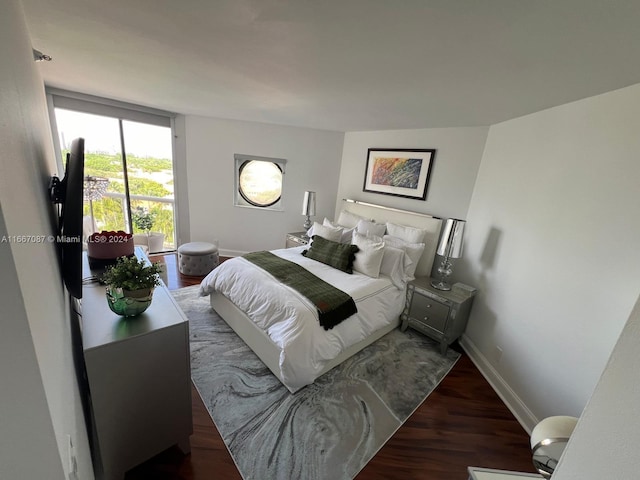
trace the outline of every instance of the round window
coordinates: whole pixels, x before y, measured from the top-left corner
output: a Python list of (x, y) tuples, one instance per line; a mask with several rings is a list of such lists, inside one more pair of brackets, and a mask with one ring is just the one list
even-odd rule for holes
[(282, 171), (278, 164), (271, 162), (253, 160), (244, 162), (240, 167), (239, 172), (239, 192), (244, 200), (253, 206), (266, 207), (273, 205), (280, 200), (282, 192)]

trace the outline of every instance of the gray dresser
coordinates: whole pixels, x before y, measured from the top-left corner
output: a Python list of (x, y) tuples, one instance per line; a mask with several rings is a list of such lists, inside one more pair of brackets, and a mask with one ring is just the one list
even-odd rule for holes
[[(85, 364), (94, 427), (95, 457), (99, 460), (95, 466), (97, 479), (122, 480), (126, 471), (176, 444), (185, 454), (190, 451), (189, 438), (192, 432), (191, 391), (188, 320), (164, 285), (155, 288), (152, 305), (138, 317), (126, 319), (111, 312), (107, 304), (104, 286), (93, 283), (83, 286), (81, 329)], [(84, 265), (84, 277), (90, 276), (85, 254)], [(137, 249), (137, 256), (144, 256), (141, 250)]]

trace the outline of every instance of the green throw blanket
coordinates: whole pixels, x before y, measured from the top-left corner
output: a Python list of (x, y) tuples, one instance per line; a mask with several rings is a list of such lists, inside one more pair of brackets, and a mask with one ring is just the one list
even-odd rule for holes
[(316, 306), (319, 316), (319, 323), (326, 330), (330, 329), (348, 317), (357, 312), (357, 308), (353, 299), (346, 293), (338, 289), (314, 275), (303, 267), (295, 263), (277, 256), (267, 251), (251, 252), (242, 257), (253, 263), (269, 273), (281, 282), (297, 291), (307, 298)]

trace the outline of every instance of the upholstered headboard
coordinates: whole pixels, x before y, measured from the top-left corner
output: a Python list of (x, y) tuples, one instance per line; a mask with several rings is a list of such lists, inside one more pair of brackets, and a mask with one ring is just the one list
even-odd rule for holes
[(371, 219), (377, 223), (383, 223), (390, 222), (392, 223), (425, 229), (427, 232), (425, 239), (425, 249), (418, 263), (416, 270), (416, 276), (430, 276), (441, 229), (442, 219), (425, 214), (372, 204), (357, 201), (349, 199), (344, 199), (340, 210), (345, 210), (352, 213), (366, 218)]

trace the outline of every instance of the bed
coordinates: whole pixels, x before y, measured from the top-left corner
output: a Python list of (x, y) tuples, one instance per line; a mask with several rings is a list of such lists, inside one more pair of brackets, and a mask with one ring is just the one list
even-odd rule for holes
[[(405, 304), (405, 283), (409, 277), (430, 275), (441, 225), (441, 219), (427, 215), (350, 200), (343, 200), (338, 217), (343, 234), (343, 243), (349, 243), (350, 231), (372, 223), (393, 227), (424, 231), (424, 248), (410, 261), (407, 254), (391, 268), (388, 263), (376, 277), (365, 274), (366, 267), (349, 274), (301, 254), (308, 246), (270, 251), (273, 255), (301, 266), (325, 282), (347, 293), (354, 301), (358, 311), (333, 327), (325, 329), (320, 326), (315, 306), (304, 296), (291, 287), (275, 281), (272, 275), (241, 256), (224, 262), (203, 280), (200, 287), (200, 295), (209, 295), (212, 307), (258, 356), (278, 379), (292, 392), (304, 387), (363, 348), (379, 339), (399, 325), (399, 316)], [(395, 240), (385, 228), (385, 256)], [(322, 224), (337, 228), (336, 224), (326, 218)], [(361, 218), (358, 225), (343, 225)], [(356, 241), (362, 242), (362, 235), (352, 237)], [(323, 232), (322, 227), (317, 222), (314, 227)], [(405, 277), (400, 280), (399, 269)], [(407, 264), (409, 272), (403, 269)]]

